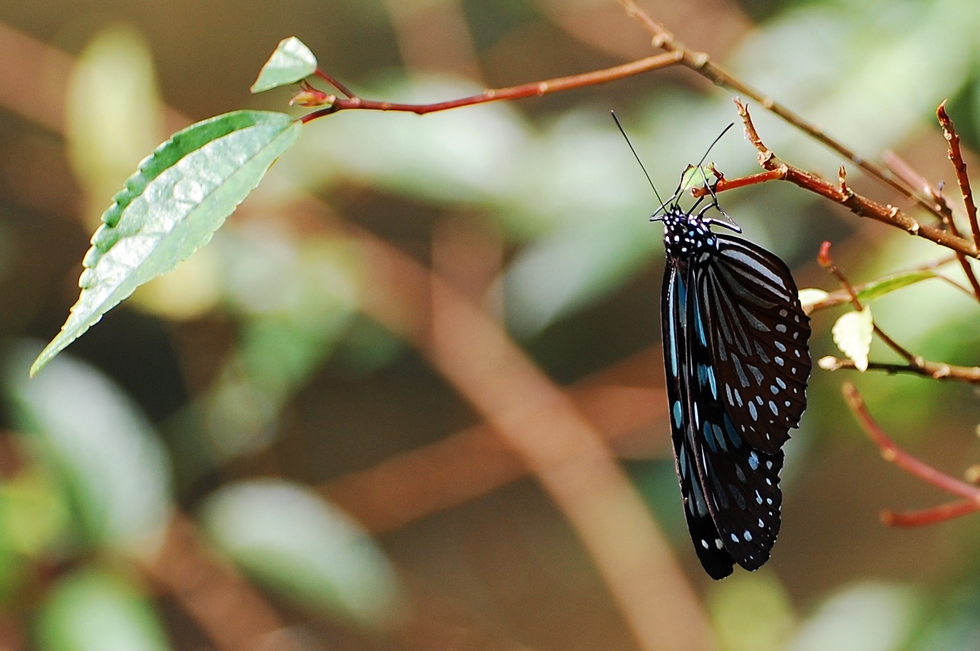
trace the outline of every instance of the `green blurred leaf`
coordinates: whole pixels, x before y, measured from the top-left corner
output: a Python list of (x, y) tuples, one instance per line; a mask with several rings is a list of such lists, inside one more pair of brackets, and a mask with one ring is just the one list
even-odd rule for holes
[(899, 273), (889, 276), (867, 284), (858, 292), (858, 298), (863, 302), (869, 302), (889, 293), (924, 280), (937, 277), (933, 271), (925, 270), (916, 270)]
[(561, 232), (537, 242), (521, 251), (507, 270), (503, 280), (508, 308), (508, 326), (521, 338), (532, 337), (551, 324), (605, 296), (632, 276), (648, 260), (660, 243), (645, 220), (637, 219), (631, 222), (615, 224), (597, 222)]
[(913, 647), (907, 646), (916, 627), (921, 609), (919, 598), (908, 589), (900, 586), (866, 583), (848, 587), (830, 598), (801, 626), (795, 638), (787, 648), (799, 651), (896, 651)]
[(9, 350), (3, 370), (4, 389), (17, 427), (34, 436), (38, 450), (62, 475), (69, 486), (84, 529), (95, 543), (121, 548), (132, 553), (152, 553), (169, 518), (171, 477), (168, 457), (153, 428), (143, 413), (119, 387), (89, 364), (67, 357), (52, 363), (46, 373), (31, 380), (26, 372), (38, 346), (20, 343)]
[(318, 64), (314, 55), (308, 47), (296, 37), (291, 37), (281, 40), (275, 51), (264, 65), (250, 90), (254, 94), (266, 91), (278, 87), (295, 83), (304, 79), (316, 71)]
[(34, 557), (39, 556), (59, 538), (65, 535), (66, 528), (70, 520), (68, 499), (55, 477), (39, 465), (35, 464), (26, 467), (0, 486), (0, 535), (21, 554)]
[(165, 651), (170, 649), (164, 629), (149, 601), (132, 586), (119, 578), (101, 571), (90, 570), (59, 580), (37, 618), (36, 633), (38, 648), (44, 651)]
[(832, 328), (833, 339), (843, 353), (849, 357), (858, 369), (863, 372), (867, 370), (868, 360), (874, 325), (870, 307), (865, 305), (862, 310), (848, 312), (841, 316)]
[(85, 47), (72, 70), (65, 107), (65, 131), (66, 143), (73, 174), (80, 183), (85, 195), (85, 225), (93, 230), (98, 226), (106, 197), (112, 196), (146, 154), (165, 136), (162, 108), (149, 45), (136, 28), (125, 24), (116, 24), (101, 30)]
[(79, 280), (81, 293), (61, 331), (42, 352), (31, 368), (32, 375), (139, 286), (155, 277), (168, 272), (211, 239), (214, 232), (257, 185), (275, 160), (294, 144), (302, 126), (286, 114), (254, 111), (238, 111), (202, 121), (177, 133), (140, 164), (139, 170), (127, 181), (125, 189), (116, 195), (114, 203), (103, 215), (103, 224), (92, 238), (92, 245), (83, 261), (84, 270)]
[(791, 600), (784, 587), (772, 573), (737, 573), (727, 581), (714, 584), (710, 594), (709, 609), (721, 647), (727, 651), (755, 651), (763, 649), (784, 649), (797, 623)]
[(282, 408), (331, 353), (356, 312), (359, 299), (362, 261), (357, 247), (337, 235), (299, 233), (271, 228), (266, 224), (242, 225), (222, 233), (223, 237), (210, 249), (223, 255), (226, 284), (224, 307), (242, 321), (236, 353), (227, 357), (213, 387), (201, 405), (214, 453), (224, 459), (257, 451), (272, 441), (280, 429), (275, 426)]
[(373, 628), (385, 627), (398, 615), (402, 604), (402, 592), (395, 573), (380, 549), (355, 521), (317, 496), (297, 486), (274, 480), (259, 480), (236, 484), (221, 489), (209, 498), (202, 510), (203, 525), (223, 551), (248, 572), (300, 603), (325, 610)]

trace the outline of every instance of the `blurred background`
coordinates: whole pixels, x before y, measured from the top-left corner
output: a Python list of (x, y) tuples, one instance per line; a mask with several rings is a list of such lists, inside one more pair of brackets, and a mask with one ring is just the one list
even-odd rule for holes
[[(980, 526), (974, 516), (915, 530), (879, 525), (880, 510), (921, 508), (952, 499), (884, 462), (842, 402), (840, 383), (854, 380), (883, 426), (906, 450), (956, 477), (980, 458), (978, 393), (973, 386), (874, 373), (813, 371), (804, 420), (785, 450), (783, 529), (767, 566), (714, 583), (701, 571), (684, 525), (669, 440), (660, 345), (661, 227), (647, 220), (658, 204), (608, 112), (618, 113), (662, 196), (736, 115), (730, 93), (679, 67), (538, 99), (478, 106), (424, 116), (351, 111), (316, 120), (206, 248), (111, 312), (32, 381), (25, 370), (74, 304), (82, 258), (102, 212), (141, 159), (178, 127), (237, 108), (287, 109), (288, 89), (250, 97), (247, 89), (279, 40), (295, 34), (315, 52), (322, 68), (368, 99), (425, 103), (606, 67), (652, 54), (649, 35), (612, 0), (394, 0), (264, 3), (35, 0), (0, 4), (0, 392), (0, 649), (540, 649), (980, 649)], [(974, 170), (980, 135), (977, 39), (980, 10), (973, 1), (646, 1), (643, 8), (683, 40), (870, 159), (890, 149), (954, 198), (956, 183), (933, 112), (946, 97)], [(800, 287), (838, 288), (814, 260), (823, 240), (855, 284), (948, 256), (947, 251), (852, 214), (784, 183), (723, 194), (722, 203), (748, 236), (791, 265)], [(895, 340), (926, 359), (964, 365), (980, 364), (976, 301), (935, 279), (875, 301), (875, 321)], [(833, 179), (843, 161), (750, 104), (762, 138), (780, 157)], [(729, 178), (757, 171), (755, 153), (736, 127), (709, 156)], [(813, 315), (812, 357), (839, 354), (829, 334), (841, 307)], [(900, 197), (847, 166), (852, 189), (913, 211)], [(538, 463), (550, 456), (587, 460), (565, 486)], [(876, 342), (872, 360), (899, 361)]]

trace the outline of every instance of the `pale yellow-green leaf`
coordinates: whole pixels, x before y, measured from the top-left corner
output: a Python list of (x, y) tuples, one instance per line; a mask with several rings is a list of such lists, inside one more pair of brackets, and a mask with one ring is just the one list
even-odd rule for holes
[(313, 74), (317, 67), (317, 61), (311, 50), (296, 37), (289, 37), (281, 41), (274, 52), (261, 70), (258, 77), (250, 89), (252, 93), (258, 93), (278, 87), (295, 83)]
[(839, 318), (833, 327), (832, 332), (834, 341), (843, 353), (854, 362), (856, 368), (863, 372), (867, 370), (868, 358), (873, 331), (873, 320), (870, 308), (865, 306), (861, 311), (853, 311), (846, 313)]

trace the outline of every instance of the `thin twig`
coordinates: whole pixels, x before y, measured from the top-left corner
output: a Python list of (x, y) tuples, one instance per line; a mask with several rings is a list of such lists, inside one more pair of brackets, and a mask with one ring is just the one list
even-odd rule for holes
[(957, 179), (964, 201), (964, 205), (971, 228), (975, 244), (980, 248), (980, 228), (977, 217), (977, 209), (967, 173), (967, 167), (962, 155), (959, 144), (960, 140), (953, 123), (945, 110), (946, 101), (944, 100), (937, 109), (937, 117), (944, 131), (944, 135), (948, 142), (948, 157), (954, 167)]
[(915, 527), (935, 524), (975, 512), (980, 509), (980, 500), (968, 499), (942, 504), (931, 508), (913, 511), (897, 512), (886, 509), (881, 512), (880, 519), (882, 523), (889, 526), (904, 527)]
[(352, 98), (356, 95), (339, 81), (332, 76), (318, 68), (315, 73), (315, 74), (326, 81), (348, 98)]
[(530, 97), (539, 97), (549, 94), (609, 82), (652, 70), (669, 67), (678, 63), (680, 56), (674, 53), (665, 53), (605, 69), (505, 88), (486, 90), (480, 94), (442, 102), (422, 104), (398, 103), (363, 99), (354, 95), (347, 98), (328, 97), (329, 106), (301, 117), (303, 123), (344, 110), (370, 110), (411, 112), (419, 115), (501, 100), (515, 100)]
[(817, 259), (820, 266), (836, 277), (841, 287), (847, 294), (850, 298), (850, 302), (856, 311), (862, 311), (864, 308), (859, 299), (857, 291), (851, 284), (842, 270), (836, 266), (830, 253), (831, 243), (828, 241), (824, 241), (821, 246)]
[[(937, 117), (943, 129), (944, 135), (948, 142), (948, 157), (954, 168), (957, 180), (963, 199), (968, 221), (971, 227), (975, 245), (980, 248), (980, 227), (977, 220), (977, 208), (974, 200), (965, 162), (962, 156), (959, 144), (960, 140), (952, 121), (946, 112), (944, 99), (937, 110)], [(980, 284), (969, 261), (960, 254), (959, 261), (978, 301), (980, 301)], [(954, 221), (950, 215), (947, 225), (956, 236), (961, 235)]]
[[(859, 296), (868, 288), (887, 281), (891, 277), (898, 276), (917, 271), (932, 271), (935, 279), (942, 281), (969, 297), (973, 298), (973, 293), (966, 287), (939, 272), (933, 270), (956, 261), (957, 257), (953, 255), (916, 266), (889, 276), (865, 283), (854, 285), (854, 289), (858, 292)], [(811, 313), (844, 304), (852, 301), (850, 294), (843, 288), (828, 293), (825, 299), (812, 303), (808, 307)]]
[[(836, 266), (830, 253), (831, 242), (825, 241), (821, 247), (818, 257), (819, 264), (835, 276), (850, 297), (852, 304), (856, 311), (862, 311), (864, 308), (855, 289), (848, 280), (842, 269)], [(877, 324), (873, 323), (872, 326), (875, 333), (881, 338), (883, 342), (912, 364), (915, 356), (885, 333)], [(844, 181), (842, 177), (841, 182), (843, 187)]]
[(898, 447), (884, 432), (871, 415), (858, 391), (853, 384), (845, 382), (842, 388), (844, 398), (864, 430), (879, 448), (884, 459), (944, 491), (967, 500), (973, 504), (974, 508), (964, 510), (960, 503), (953, 505), (946, 505), (924, 511), (903, 513), (885, 512), (882, 518), (884, 523), (908, 526), (930, 524), (975, 510), (980, 509), (980, 488), (952, 477), (919, 460)]
[[(910, 373), (936, 380), (950, 380), (976, 384), (980, 384), (980, 367), (967, 367), (929, 361), (919, 357), (914, 357), (907, 365), (869, 362), (867, 369), (884, 371), (888, 373)], [(823, 370), (832, 371), (848, 369), (852, 370), (857, 368), (852, 360), (841, 359), (833, 356), (826, 356), (817, 361), (818, 365)]]
[[(746, 137), (757, 147), (759, 163), (763, 168), (777, 173), (776, 178), (787, 181), (842, 205), (861, 217), (867, 217), (901, 229), (913, 235), (923, 238), (972, 258), (980, 257), (977, 247), (969, 240), (959, 237), (939, 227), (921, 223), (894, 206), (882, 204), (853, 192), (842, 179), (838, 186), (830, 183), (812, 173), (793, 166), (779, 159), (761, 140), (752, 123), (747, 107), (736, 99), (736, 105), (745, 126)], [(937, 214), (934, 207), (930, 212)]]

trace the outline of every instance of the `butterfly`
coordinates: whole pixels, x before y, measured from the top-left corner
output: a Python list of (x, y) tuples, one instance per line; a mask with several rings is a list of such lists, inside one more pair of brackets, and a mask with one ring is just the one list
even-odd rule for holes
[(735, 563), (748, 570), (756, 570), (768, 560), (780, 528), (781, 493), (778, 480), (784, 457), (781, 449), (806, 408), (806, 387), (811, 368), (808, 340), (810, 333), (809, 319), (800, 306), (797, 287), (786, 264), (775, 255), (745, 239), (710, 230), (715, 224), (741, 234), (738, 225), (709, 214), (712, 210), (725, 217), (713, 189), (699, 165), (687, 169), (700, 171), (708, 192), (686, 210), (679, 205), (686, 177), (672, 196), (650, 219), (663, 222), (666, 263), (661, 300), (662, 336), (672, 442), (688, 528), (701, 564), (711, 577), (718, 580), (731, 574)]

